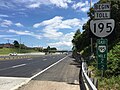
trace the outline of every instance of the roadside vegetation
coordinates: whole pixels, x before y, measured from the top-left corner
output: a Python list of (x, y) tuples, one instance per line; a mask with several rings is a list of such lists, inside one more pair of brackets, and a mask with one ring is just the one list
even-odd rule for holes
[(10, 53), (15, 53), (13, 52), (18, 53), (25, 53), (38, 52), (37, 50), (33, 49), (26, 49), (28, 50), (24, 49), (20, 49), (19, 51), (19, 48), (1, 48), (0, 51), (0, 55), (8, 55)]
[(96, 58), (96, 41), (98, 38), (91, 33), (90, 28), (90, 19), (91, 21), (94, 17), (94, 11), (93, 7), (91, 8), (90, 9), (87, 16), (91, 18), (83, 25), (83, 29), (84, 31), (82, 32), (78, 29), (75, 34), (72, 41), (73, 45), (73, 56), (76, 52), (80, 52), (84, 58), (87, 62), (89, 66), (91, 71), (93, 72), (93, 76), (98, 78), (99, 88), (97, 89), (102, 90), (120, 90), (120, 59), (120, 0), (101, 0), (96, 3), (111, 3), (111, 18), (115, 20), (115, 28), (111, 35), (110, 35), (107, 37), (106, 37), (108, 40), (108, 56), (107, 65), (107, 69), (103, 78), (101, 78), (101, 71), (97, 69), (97, 59), (90, 60), (91, 53), (90, 48), (90, 39), (92, 36), (93, 40), (93, 54)]
[(48, 46), (47, 48), (37, 47), (28, 47), (23, 44), (19, 44), (19, 42), (15, 40), (13, 43), (14, 44), (6, 43), (5, 45), (8, 45), (4, 47), (4, 45), (4, 43), (2, 47), (0, 47), (0, 55), (6, 55), (12, 53), (26, 53), (37, 52), (41, 52), (50, 53), (50, 52), (54, 53), (58, 50), (54, 47), (52, 47)]

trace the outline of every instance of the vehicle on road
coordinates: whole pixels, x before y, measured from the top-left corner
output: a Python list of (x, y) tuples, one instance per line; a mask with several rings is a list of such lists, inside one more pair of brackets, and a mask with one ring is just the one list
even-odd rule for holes
[(17, 56), (17, 53), (13, 52), (15, 53), (10, 53), (9, 56)]

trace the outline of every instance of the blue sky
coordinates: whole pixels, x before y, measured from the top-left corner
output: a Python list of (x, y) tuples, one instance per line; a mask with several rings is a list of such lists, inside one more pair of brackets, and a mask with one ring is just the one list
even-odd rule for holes
[[(53, 47), (57, 47), (57, 49), (64, 50), (71, 50), (72, 46), (72, 45), (71, 41), (76, 30), (79, 29), (82, 31), (82, 25), (88, 20), (87, 13), (89, 9), (90, 5), (90, 0), (0, 0), (0, 43), (9, 43), (7, 42), (13, 43), (14, 40), (16, 40), (28, 46), (35, 46), (46, 47), (48, 46)], [(99, 0), (92, 0), (93, 3), (95, 3)]]

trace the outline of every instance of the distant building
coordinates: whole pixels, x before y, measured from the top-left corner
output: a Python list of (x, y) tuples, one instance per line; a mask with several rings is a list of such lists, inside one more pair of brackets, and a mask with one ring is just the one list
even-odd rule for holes
[(4, 44), (0, 44), (0, 48), (3, 48), (4, 46)]
[(7, 44), (0, 44), (0, 48), (14, 48), (14, 45), (9, 43), (5, 43)]

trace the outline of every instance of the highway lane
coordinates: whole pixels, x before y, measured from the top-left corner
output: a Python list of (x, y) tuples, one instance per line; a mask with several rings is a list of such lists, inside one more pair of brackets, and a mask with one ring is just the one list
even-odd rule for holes
[(25, 77), (29, 78), (32, 77), (32, 76), (46, 68), (52, 64), (58, 61), (67, 55), (62, 54), (60, 55), (45, 55), (38, 57), (26, 58), (22, 59), (12, 60), (0, 61), (0, 76), (13, 77)]
[(48, 69), (44, 72), (31, 79), (31, 81), (20, 88), (16, 90), (80, 90), (79, 83), (79, 73), (80, 67), (79, 63), (75, 61), (76, 60), (70, 57), (72, 56), (69, 56), (64, 59), (60, 61), (62, 62), (56, 64), (50, 68)]

